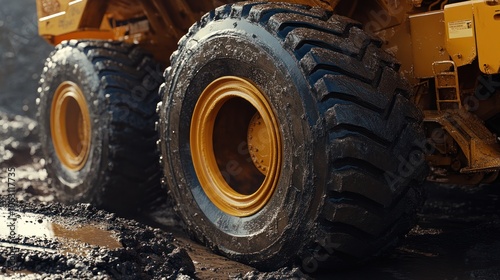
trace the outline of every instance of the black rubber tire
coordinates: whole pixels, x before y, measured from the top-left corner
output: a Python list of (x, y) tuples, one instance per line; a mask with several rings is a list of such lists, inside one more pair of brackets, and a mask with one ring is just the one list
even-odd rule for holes
[[(108, 210), (125, 214), (133, 212), (163, 195), (159, 195), (160, 187), (161, 170), (158, 162), (159, 154), (156, 146), (157, 134), (154, 127), (157, 117), (155, 110), (159, 98), (157, 92), (162, 80), (161, 67), (148, 55), (135, 46), (117, 42), (95, 41), (79, 41), (73, 40), (64, 42), (57, 46), (46, 61), (40, 83), (38, 105), (39, 134), (43, 153), (46, 160), (45, 168), (48, 174), (49, 181), (58, 191), (58, 200), (67, 203), (86, 202)], [(65, 168), (55, 152), (51, 136), (50, 123), (51, 106), (56, 88), (64, 81), (74, 82), (81, 88), (87, 103), (92, 125), (90, 154), (83, 168), (77, 172)]]
[[(171, 56), (171, 65), (165, 73), (166, 83), (159, 89), (163, 97), (158, 107), (160, 116), (160, 146), (166, 182), (176, 203), (176, 208), (193, 236), (221, 254), (264, 270), (277, 268), (296, 261), (309, 273), (321, 266), (336, 263), (341, 266), (364, 262), (395, 244), (413, 226), (417, 208), (422, 204), (421, 186), (427, 170), (421, 146), (424, 142), (421, 113), (409, 100), (409, 86), (398, 73), (399, 65), (393, 57), (380, 49), (381, 41), (364, 33), (357, 22), (315, 8), (286, 4), (256, 3), (240, 3), (221, 7), (203, 17), (179, 43), (179, 50)], [(191, 116), (198, 98), (205, 87), (216, 78), (227, 75), (237, 76), (252, 80), (266, 95), (279, 121), (284, 145), (282, 171), (274, 195), (264, 208), (250, 217), (240, 218), (225, 214), (212, 204), (201, 188), (192, 164), (189, 144)]]

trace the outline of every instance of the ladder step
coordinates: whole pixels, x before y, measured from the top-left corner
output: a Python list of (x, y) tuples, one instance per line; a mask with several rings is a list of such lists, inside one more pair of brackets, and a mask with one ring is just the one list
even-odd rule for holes
[[(460, 109), (462, 107), (461, 100), (458, 77), (457, 68), (454, 62), (450, 60), (451, 61), (437, 61), (432, 64), (435, 82), (436, 102), (438, 111), (441, 111), (441, 103), (456, 103)], [(452, 99), (446, 98), (441, 99), (442, 95), (447, 96), (451, 95)]]
[(437, 73), (436, 76), (455, 76), (455, 73), (453, 72), (439, 72), (441, 73)]
[(452, 99), (448, 99), (450, 100), (438, 100), (439, 103), (460, 103), (460, 100)]

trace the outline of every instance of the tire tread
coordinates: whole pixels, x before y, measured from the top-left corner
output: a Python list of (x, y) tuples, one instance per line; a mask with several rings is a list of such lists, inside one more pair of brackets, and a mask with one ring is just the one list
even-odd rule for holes
[[(102, 171), (101, 185), (91, 187), (93, 190), (76, 198), (72, 197), (65, 198), (65, 194), (61, 194), (61, 198), (70, 202), (86, 201), (109, 210), (127, 213), (138, 208), (144, 208), (153, 203), (148, 197), (160, 197), (160, 183), (161, 174), (158, 162), (159, 153), (156, 147), (157, 135), (154, 130), (154, 125), (158, 118), (154, 111), (159, 98), (156, 90), (161, 82), (157, 79), (162, 75), (157, 73), (161, 67), (152, 57), (137, 46), (120, 42), (89, 40), (69, 40), (59, 44), (53, 54), (67, 48), (83, 53), (93, 66), (95, 73), (100, 81), (99, 88), (101, 96), (99, 101), (105, 103), (103, 111), (99, 113), (101, 118), (110, 118), (109, 127), (107, 127), (109, 138), (108, 152), (107, 165)], [(135, 94), (134, 89), (152, 87), (141, 91), (141, 94)], [(123, 198), (118, 201), (117, 197)]]
[[(308, 240), (298, 255), (302, 260), (314, 255), (318, 247), (329, 252), (330, 259), (322, 263), (327, 267), (332, 264), (345, 266), (364, 262), (371, 257), (379, 255), (395, 244), (415, 223), (416, 212), (423, 202), (421, 185), (427, 171), (425, 161), (418, 162), (412, 174), (391, 185), (384, 175), (388, 173), (398, 174), (400, 158), (409, 161), (409, 156), (418, 146), (413, 143), (423, 141), (422, 114), (409, 100), (411, 88), (398, 73), (400, 66), (396, 59), (381, 49), (382, 41), (361, 29), (361, 24), (350, 19), (306, 6), (260, 2), (250, 2), (223, 6), (205, 15), (179, 42), (178, 49), (182, 50), (193, 35), (212, 21), (228, 18), (248, 21), (265, 29), (281, 42), (284, 49), (294, 56), (304, 76), (309, 81), (325, 131), (317, 134), (328, 138), (328, 153), (329, 176), (322, 210), (317, 220), (311, 222), (316, 224)], [(176, 50), (171, 57), (171, 64), (176, 65), (181, 52)], [(162, 97), (168, 89), (164, 84), (160, 89)], [(167, 85), (170, 78), (170, 70), (165, 72)], [(218, 247), (208, 240), (204, 240), (212, 248)], [(186, 220), (188, 228), (197, 227)], [(325, 240), (333, 241), (326, 246)]]

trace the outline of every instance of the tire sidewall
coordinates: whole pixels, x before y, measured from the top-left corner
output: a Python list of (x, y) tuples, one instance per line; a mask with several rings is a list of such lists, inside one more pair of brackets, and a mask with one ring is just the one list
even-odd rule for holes
[[(298, 245), (308, 238), (319, 211), (324, 182), (320, 182), (326, 169), (317, 169), (314, 162), (325, 162), (325, 143), (323, 137), (317, 137), (314, 127), (320, 123), (311, 90), (294, 57), (286, 51), (278, 40), (262, 27), (243, 20), (227, 19), (209, 23), (188, 40), (173, 66), (167, 82), (166, 95), (163, 101), (166, 105), (161, 118), (165, 120), (164, 139), (170, 139), (164, 152), (168, 163), (164, 168), (169, 185), (178, 186), (171, 189), (177, 202), (182, 217), (189, 217), (188, 225), (199, 239), (204, 239), (216, 249), (233, 258), (260, 266), (274, 266), (279, 263), (287, 262), (283, 255), (293, 256), (301, 249)], [(279, 182), (271, 199), (264, 208), (252, 216), (240, 218), (223, 213), (207, 198), (196, 176), (190, 155), (189, 138), (191, 118), (197, 99), (208, 84), (221, 76), (238, 76), (252, 81), (266, 96), (279, 122), (283, 149), (283, 157)]]
[[(107, 118), (101, 115), (104, 98), (100, 85), (98, 76), (91, 62), (83, 52), (76, 48), (67, 46), (58, 46), (48, 59), (42, 75), (42, 80), (40, 84), (40, 102), (38, 116), (40, 127), (40, 137), (43, 153), (46, 160), (46, 170), (58, 192), (58, 200), (69, 203), (83, 201), (99, 204), (100, 197), (99, 188), (101, 166), (105, 166), (106, 152), (106, 130), (101, 128), (106, 127)], [(66, 81), (73, 82), (81, 89), (88, 107), (91, 125), (91, 144), (88, 158), (82, 169), (77, 171), (73, 171), (65, 167), (59, 159), (55, 151), (51, 135), (50, 120), (51, 108), (55, 92), (61, 83)]]

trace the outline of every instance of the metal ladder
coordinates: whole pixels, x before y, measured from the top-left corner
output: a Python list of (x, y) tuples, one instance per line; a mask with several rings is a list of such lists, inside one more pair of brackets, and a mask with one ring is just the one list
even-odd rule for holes
[(436, 100), (437, 107), (438, 111), (442, 111), (442, 103), (451, 104), (456, 104), (456, 106), (443, 106), (446, 109), (459, 109), (462, 107), (460, 95), (458, 78), (457, 67), (453, 61), (437, 61), (432, 64), (432, 66), (435, 78)]

